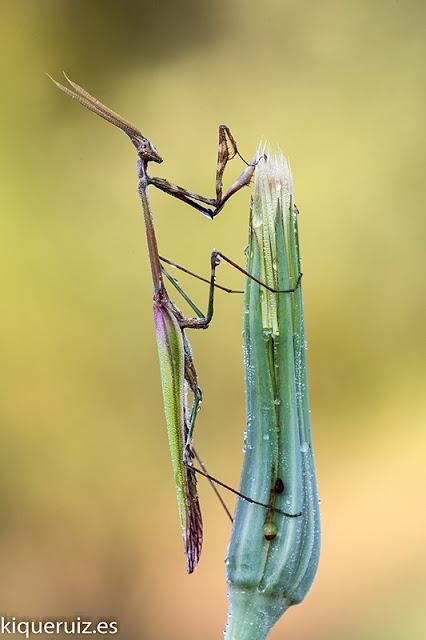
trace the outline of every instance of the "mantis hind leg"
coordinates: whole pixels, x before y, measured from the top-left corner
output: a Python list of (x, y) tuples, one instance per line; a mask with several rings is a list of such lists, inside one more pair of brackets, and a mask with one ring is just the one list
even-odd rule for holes
[(197, 415), (201, 408), (202, 400), (202, 391), (198, 385), (193, 389), (191, 389), (193, 396), (193, 400), (187, 424), (186, 434), (185, 449), (190, 450), (192, 445), (192, 440), (195, 427), (196, 419)]
[(192, 442), (192, 438), (195, 426), (196, 417), (201, 407), (202, 399), (202, 391), (198, 385), (196, 373), (191, 354), (189, 343), (184, 335), (185, 361), (185, 379), (193, 394), (193, 401), (187, 424), (186, 435), (186, 439), (183, 454), (183, 461), (186, 467), (195, 473), (195, 469), (191, 461), (195, 458), (208, 479), (210, 485), (218, 500), (231, 522), (234, 520), (227, 506), (219, 492), (215, 483), (209, 479), (209, 475), (205, 466), (202, 460), (195, 449)]
[(188, 424), (187, 439), (187, 443), (186, 441), (187, 446), (192, 442), (193, 430), (194, 432), (196, 417), (198, 412), (201, 408), (202, 398), (202, 390), (197, 386), (193, 392), (194, 394), (193, 404), (192, 405)]
[(186, 424), (185, 443), (184, 451), (191, 451), (192, 438), (195, 427), (196, 418), (201, 406), (203, 396), (201, 388), (198, 385), (197, 373), (193, 361), (191, 347), (184, 333), (183, 334), (184, 356), (184, 377), (187, 384), (193, 395), (193, 401)]

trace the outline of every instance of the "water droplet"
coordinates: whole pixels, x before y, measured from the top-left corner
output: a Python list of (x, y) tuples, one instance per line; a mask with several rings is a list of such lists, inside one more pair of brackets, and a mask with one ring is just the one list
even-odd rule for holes
[(277, 526), (272, 522), (266, 522), (263, 528), (263, 532), (264, 536), (267, 540), (273, 540), (276, 536), (278, 532)]
[(305, 441), (306, 442), (302, 442), (300, 446), (300, 450), (302, 453), (306, 453), (309, 449), (309, 446), (307, 442)]

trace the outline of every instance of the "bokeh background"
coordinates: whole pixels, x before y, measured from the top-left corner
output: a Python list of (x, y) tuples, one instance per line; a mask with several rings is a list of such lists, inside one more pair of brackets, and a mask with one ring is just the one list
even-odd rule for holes
[[(224, 561), (230, 529), (205, 483), (200, 483), (205, 525), (205, 544), (201, 564), (193, 577), (185, 573), (162, 409), (144, 231), (136, 193), (135, 155), (125, 136), (60, 94), (43, 74), (68, 74), (140, 127), (166, 158), (158, 174), (207, 195), (213, 194), (218, 123), (230, 124), (244, 154), (250, 158), (261, 136), (281, 146), (291, 162), (300, 217), (314, 443), (322, 503), (323, 547), (318, 577), (304, 604), (289, 610), (271, 635), (271, 639), (417, 640), (425, 637), (425, 466), (422, 261), (424, 243), (425, 53), (425, 4), (420, 1), (322, 0), (318, 2), (274, 0), (252, 3), (241, 0), (121, 1), (42, 0), (17, 2), (0, 1), (1, 82), (0, 123), (1, 263), (0, 612), (11, 616), (71, 618), (76, 615), (120, 620), (120, 638), (131, 640), (221, 638), (226, 608)], [(196, 433), (197, 446), (211, 472), (237, 487), (242, 460), (244, 404), (240, 298), (219, 295), (212, 329), (190, 336), (205, 398)], [(241, 262), (246, 241), (249, 190), (235, 197), (214, 224), (165, 194), (151, 193), (161, 253), (200, 272), (208, 274), (209, 252), (215, 246)], [(181, 278), (198, 302), (207, 300), (204, 285)], [(219, 279), (235, 287), (242, 284), (237, 274), (222, 266)], [(229, 181), (242, 170), (236, 159), (227, 173)]]

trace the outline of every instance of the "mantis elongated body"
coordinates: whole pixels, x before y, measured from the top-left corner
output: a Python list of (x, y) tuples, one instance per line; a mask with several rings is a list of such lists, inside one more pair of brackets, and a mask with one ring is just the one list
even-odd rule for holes
[[(215, 287), (230, 293), (241, 293), (216, 284), (215, 279), (216, 268), (222, 259), (267, 290), (277, 293), (291, 293), (298, 287), (301, 277), (300, 273), (294, 288), (275, 289), (249, 273), (219, 251), (213, 250), (210, 261), (211, 271), (209, 280), (202, 278), (210, 285), (207, 311), (205, 316), (167, 272), (161, 262), (167, 263), (197, 277), (194, 273), (159, 255), (148, 191), (150, 184), (188, 204), (204, 215), (212, 219), (221, 211), (227, 200), (244, 186), (249, 184), (255, 169), (255, 162), (250, 163), (227, 191), (223, 195), (223, 174), (228, 161), (239, 154), (236, 143), (227, 125), (219, 125), (219, 139), (216, 175), (216, 198), (208, 198), (173, 184), (162, 178), (151, 176), (148, 171), (149, 162), (161, 163), (162, 159), (154, 145), (133, 125), (107, 107), (77, 84), (65, 76), (71, 88), (63, 85), (51, 78), (57, 87), (87, 108), (126, 133), (137, 150), (138, 191), (142, 207), (153, 286), (153, 310), (159, 356), (165, 414), (177, 499), (180, 523), (184, 542), (188, 573), (193, 572), (200, 557), (203, 533), (202, 520), (196, 485), (196, 472), (207, 478), (231, 520), (232, 518), (214, 484), (219, 484), (247, 501), (291, 518), (299, 517), (301, 513), (288, 513), (272, 505), (258, 501), (235, 490), (208, 474), (192, 443), (192, 438), (196, 417), (202, 398), (189, 342), (185, 334), (185, 328), (204, 329), (208, 327), (213, 317)], [(168, 279), (195, 311), (197, 317), (185, 317), (169, 297), (164, 280), (164, 276)], [(190, 410), (187, 405), (187, 388), (193, 393), (193, 404)], [(192, 465), (195, 457), (202, 469)]]
[[(161, 163), (162, 159), (154, 145), (135, 126), (107, 107), (64, 74), (69, 88), (50, 78), (58, 88), (90, 110), (120, 129), (129, 137), (137, 152), (138, 191), (142, 207), (153, 286), (153, 308), (159, 354), (165, 412), (181, 527), (183, 536), (188, 572), (192, 572), (198, 563), (202, 544), (202, 520), (196, 486), (196, 476), (190, 460), (195, 456), (201, 462), (192, 445), (191, 439), (197, 413), (202, 397), (189, 344), (184, 332), (186, 328), (207, 328), (213, 315), (215, 279), (215, 269), (219, 262), (217, 254), (212, 254), (209, 302), (206, 316), (197, 310), (197, 318), (186, 318), (171, 300), (166, 289), (163, 276), (165, 271), (161, 264), (148, 193), (148, 187), (152, 185), (190, 205), (209, 218), (214, 218), (223, 207), (227, 200), (241, 188), (249, 183), (254, 171), (254, 164), (249, 164), (239, 177), (223, 195), (222, 184), (223, 174), (228, 160), (239, 154), (236, 143), (228, 127), (220, 125), (216, 179), (216, 198), (207, 198), (171, 183), (161, 178), (149, 176), (148, 167), (150, 162)], [(194, 399), (192, 409), (188, 409), (186, 402), (186, 388), (192, 391)]]

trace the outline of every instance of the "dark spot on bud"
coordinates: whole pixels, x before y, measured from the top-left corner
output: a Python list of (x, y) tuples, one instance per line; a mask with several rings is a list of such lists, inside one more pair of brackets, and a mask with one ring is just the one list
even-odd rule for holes
[(274, 492), (279, 494), (283, 492), (284, 490), (284, 485), (283, 481), (279, 478), (278, 477), (275, 483), (274, 490)]
[(272, 522), (266, 522), (264, 525), (263, 529), (263, 533), (266, 540), (273, 540), (276, 536), (278, 532), (276, 525)]

